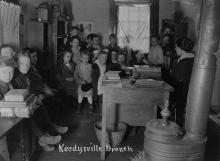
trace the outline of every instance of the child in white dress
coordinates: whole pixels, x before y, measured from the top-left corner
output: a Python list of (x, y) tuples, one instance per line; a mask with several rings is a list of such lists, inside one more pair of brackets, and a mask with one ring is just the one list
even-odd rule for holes
[(78, 94), (78, 103), (77, 113), (80, 113), (82, 101), (84, 97), (87, 98), (89, 105), (90, 111), (90, 115), (93, 111), (93, 102), (92, 98), (93, 94), (92, 75), (92, 66), (89, 62), (88, 64), (90, 57), (89, 58), (89, 53), (88, 51), (84, 51), (82, 52), (81, 53), (81, 61), (76, 67), (74, 75), (76, 82), (77, 80), (78, 88), (77, 92)]

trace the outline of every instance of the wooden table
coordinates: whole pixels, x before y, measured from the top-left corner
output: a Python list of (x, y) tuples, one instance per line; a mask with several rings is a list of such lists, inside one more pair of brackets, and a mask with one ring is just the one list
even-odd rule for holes
[(124, 122), (130, 125), (137, 126), (144, 126), (150, 119), (156, 118), (157, 112), (157, 105), (162, 107), (169, 98), (169, 93), (174, 89), (165, 82), (162, 87), (136, 87), (135, 85), (131, 85), (129, 79), (121, 79), (121, 88), (118, 83), (114, 83), (107, 81), (103, 81), (102, 85), (103, 93), (102, 119), (102, 139), (101, 143), (102, 147), (101, 156), (101, 160), (105, 160), (106, 148), (105, 150), (106, 141), (105, 139), (107, 122), (112, 127), (119, 121)]
[(3, 158), (6, 161), (10, 161), (8, 149), (6, 136), (10, 130), (14, 128), (17, 125), (24, 119), (22, 118), (8, 118), (0, 117), (0, 154)]
[[(29, 158), (26, 153), (28, 149), (26, 148), (26, 144), (28, 144), (27, 135), (26, 131), (25, 133), (26, 129), (24, 126), (24, 121), (30, 121), (26, 119), (21, 117), (0, 117), (0, 161), (2, 156), (4, 160), (5, 161), (10, 161), (10, 160), (7, 143), (7, 136), (8, 132), (14, 128), (15, 126), (20, 125), (19, 130), (21, 137), (21, 144), (22, 160), (25, 161), (29, 160)], [(33, 104), (30, 104), (31, 107), (28, 108), (31, 108), (32, 106), (33, 111), (37, 109), (39, 107), (36, 103), (36, 100), (32, 100), (34, 101)], [(30, 118), (32, 114), (31, 112), (30, 116)]]

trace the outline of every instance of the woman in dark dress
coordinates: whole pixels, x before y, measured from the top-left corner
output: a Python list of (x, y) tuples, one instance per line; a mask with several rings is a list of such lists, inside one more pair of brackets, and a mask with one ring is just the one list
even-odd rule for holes
[(174, 87), (175, 91), (171, 94), (171, 100), (176, 109), (178, 115), (180, 116), (176, 118), (182, 118), (182, 120), (178, 123), (182, 124), (184, 119), (185, 109), (186, 104), (190, 80), (191, 78), (192, 71), (194, 60), (194, 54), (193, 49), (194, 43), (188, 38), (182, 38), (177, 40), (176, 45), (176, 51), (179, 58), (178, 59), (176, 64), (171, 72), (169, 79), (167, 80), (169, 84), (170, 84)]

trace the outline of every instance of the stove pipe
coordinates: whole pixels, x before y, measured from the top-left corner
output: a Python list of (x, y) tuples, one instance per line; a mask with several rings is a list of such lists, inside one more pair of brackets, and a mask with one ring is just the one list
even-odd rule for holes
[(203, 0), (203, 3), (201, 11), (201, 19), (200, 32), (197, 51), (194, 63), (191, 81), (190, 82), (186, 112), (186, 118), (185, 125), (186, 133), (185, 137), (194, 140), (202, 140), (206, 135), (206, 130), (211, 99), (214, 81), (216, 68), (216, 56), (214, 55), (217, 51), (219, 46), (220, 30), (220, 0)]

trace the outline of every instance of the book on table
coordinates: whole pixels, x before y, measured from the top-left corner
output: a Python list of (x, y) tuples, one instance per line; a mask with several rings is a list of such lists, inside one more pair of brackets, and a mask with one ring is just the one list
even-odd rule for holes
[(5, 99), (0, 100), (0, 116), (3, 117), (22, 117), (26, 118), (30, 117), (30, 115), (40, 106), (37, 104), (37, 100), (34, 94), (29, 94), (23, 102), (19, 101), (5, 101)]
[(112, 80), (106, 79), (108, 80), (103, 80), (102, 83), (102, 87), (106, 87), (110, 86), (111, 87), (115, 87), (122, 88), (122, 84), (121, 80)]
[(35, 95), (34, 94), (30, 94), (30, 95), (26, 97), (26, 98), (23, 102), (19, 101), (5, 101), (5, 99), (0, 100), (0, 108), (7, 108), (16, 107), (20, 108), (27, 107), (27, 105), (28, 105), (35, 99)]
[(120, 80), (120, 77), (118, 76), (108, 76), (108, 78), (107, 76), (108, 80)]
[(161, 67), (154, 67), (146, 65), (142, 66), (138, 66), (134, 67), (134, 70), (138, 76), (138, 78), (146, 79), (146, 78), (161, 79)]
[(29, 91), (26, 89), (13, 89), (11, 90), (7, 93), (5, 94), (4, 99), (6, 102), (24, 102), (28, 95), (29, 95)]
[(107, 79), (110, 80), (120, 80), (120, 78), (119, 73), (122, 71), (110, 71), (106, 72)]

